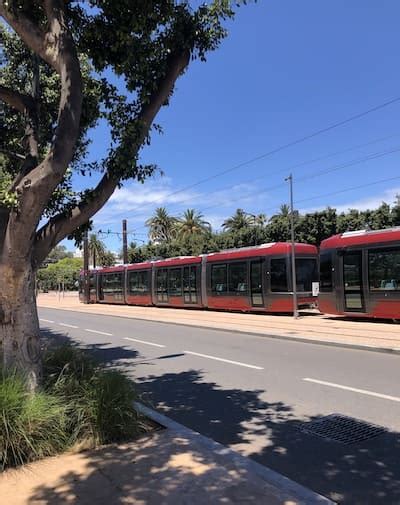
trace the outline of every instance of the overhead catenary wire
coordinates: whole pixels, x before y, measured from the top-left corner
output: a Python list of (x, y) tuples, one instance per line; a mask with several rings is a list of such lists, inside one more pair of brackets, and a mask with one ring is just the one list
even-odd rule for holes
[[(321, 161), (364, 147), (391, 139), (400, 135), (400, 133), (396, 133), (377, 138), (364, 143), (349, 147), (348, 148), (325, 155), (300, 162), (297, 164), (281, 169), (272, 171), (268, 171), (268, 176), (275, 175), (281, 173), (290, 173), (297, 168)], [(208, 198), (212, 195), (216, 195), (222, 192), (239, 187), (244, 184), (249, 182), (253, 183), (265, 179), (265, 174), (259, 177), (246, 179), (238, 182), (232, 185), (226, 186), (217, 190), (207, 193)], [(191, 195), (190, 197), (174, 202), (175, 205), (180, 205), (183, 203), (192, 201), (195, 196)], [(146, 207), (152, 205), (152, 201), (144, 205)], [(135, 211), (135, 207), (129, 210), (129, 212)], [(139, 229), (145, 228), (142, 225)]]
[[(396, 180), (400, 180), (400, 176), (393, 176), (395, 177), (386, 178), (377, 180), (367, 183), (354, 186), (348, 187), (338, 190), (332, 192), (326, 193), (321, 194), (294, 201), (294, 203), (297, 207), (298, 204), (319, 199), (320, 198), (324, 198), (329, 196), (333, 196), (344, 193), (359, 189), (362, 189), (367, 187), (371, 187), (381, 183), (392, 182)], [(266, 211), (270, 211), (275, 210), (279, 207), (276, 205), (263, 209)]]
[[(317, 136), (349, 123), (366, 116), (372, 113), (394, 104), (400, 102), (400, 96), (399, 96), (364, 111), (332, 124), (296, 139), (250, 159), (218, 172), (212, 175), (197, 181), (184, 187), (174, 191), (164, 196), (163, 198), (168, 198), (198, 186), (239, 169), (260, 160), (268, 157), (313, 138)], [(153, 202), (149, 202), (149, 204), (157, 204), (160, 200), (156, 198)], [(129, 210), (132, 212), (141, 208), (140, 205)]]
[[(299, 183), (325, 175), (329, 173), (377, 159), (400, 151), (400, 146), (396, 146), (391, 148), (366, 155), (349, 161), (344, 163), (338, 164), (328, 168), (312, 172), (296, 179), (296, 183)], [(286, 186), (287, 185), (283, 182), (273, 185), (257, 189), (257, 196)], [(221, 207), (222, 203), (218, 201), (218, 203), (199, 209), (201, 213), (208, 211), (215, 208)], [(241, 199), (247, 199), (254, 196), (254, 190), (242, 196)], [(146, 227), (141, 226), (136, 228), (139, 230)], [(232, 185), (230, 189), (234, 188), (237, 185)]]
[[(349, 162), (337, 165), (332, 167), (307, 174), (300, 178), (296, 179), (296, 183), (304, 181), (318, 177), (323, 175), (359, 164), (367, 162), (400, 151), (400, 147), (395, 147), (388, 150), (378, 152), (359, 158), (352, 160)], [(276, 189), (286, 186), (284, 182), (278, 184), (258, 189), (257, 192), (257, 196)], [(221, 206), (221, 203), (219, 203), (200, 209), (201, 212), (205, 212), (211, 209), (216, 208)], [(248, 198), (255, 195), (253, 190), (251, 193), (246, 194), (243, 198)]]

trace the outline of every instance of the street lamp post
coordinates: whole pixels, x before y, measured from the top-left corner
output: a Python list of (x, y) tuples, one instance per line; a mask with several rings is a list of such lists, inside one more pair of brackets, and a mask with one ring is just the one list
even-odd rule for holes
[(291, 173), (285, 180), (289, 182), (290, 194), (290, 212), (291, 220), (290, 218), (291, 234), (291, 259), (292, 281), (293, 307), (293, 316), (296, 320), (299, 317), (297, 299), (297, 288), (296, 269), (295, 246), (294, 218), (293, 192), (293, 177)]

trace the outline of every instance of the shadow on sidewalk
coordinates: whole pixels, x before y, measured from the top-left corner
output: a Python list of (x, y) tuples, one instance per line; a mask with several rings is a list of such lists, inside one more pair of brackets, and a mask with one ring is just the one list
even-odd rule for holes
[(400, 433), (387, 432), (373, 439), (360, 443), (345, 445), (307, 434), (298, 429), (302, 421), (310, 422), (322, 418), (317, 416), (304, 420), (297, 417), (290, 406), (281, 402), (268, 402), (261, 399), (262, 390), (223, 389), (214, 383), (205, 381), (200, 371), (193, 370), (185, 372), (165, 374), (161, 376), (150, 376), (142, 380), (140, 387), (151, 405), (158, 406), (171, 418), (217, 441), (230, 446), (236, 450), (306, 486), (340, 503), (355, 504), (389, 504), (398, 505), (400, 501)]

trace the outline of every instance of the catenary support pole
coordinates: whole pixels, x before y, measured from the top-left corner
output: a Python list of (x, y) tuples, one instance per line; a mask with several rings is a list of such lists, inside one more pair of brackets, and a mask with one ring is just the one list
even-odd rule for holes
[(84, 303), (88, 304), (90, 301), (90, 296), (89, 273), (89, 257), (88, 236), (88, 232), (86, 231), (84, 232), (83, 243), (83, 257), (84, 263), (83, 267), (84, 271)]
[(127, 221), (125, 218), (122, 222), (122, 227), (123, 247), (123, 263), (126, 264), (128, 263), (128, 255), (127, 236)]
[(293, 191), (293, 178), (292, 173), (284, 180), (289, 182), (290, 194), (290, 216), (291, 238), (291, 260), (292, 282), (293, 306), (293, 316), (296, 320), (299, 315), (298, 311), (297, 292), (296, 266), (295, 247), (294, 217)]

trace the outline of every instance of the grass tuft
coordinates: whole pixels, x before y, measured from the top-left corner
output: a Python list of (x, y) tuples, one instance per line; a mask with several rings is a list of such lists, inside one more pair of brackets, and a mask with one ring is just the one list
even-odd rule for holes
[(38, 392), (32, 395), (26, 389), (24, 380), (17, 373), (3, 374), (0, 386), (0, 468), (3, 469), (10, 466), (15, 466), (58, 453), (67, 447), (67, 437), (65, 431), (65, 408), (57, 397), (51, 396), (44, 392)]
[(47, 351), (44, 356), (43, 365), (43, 385), (41, 390), (32, 394), (28, 392), (23, 379), (16, 373), (0, 374), (0, 469), (19, 465), (61, 452), (74, 446), (88, 448), (107, 443), (124, 441), (135, 436), (141, 431), (141, 424), (133, 405), (136, 395), (133, 383), (122, 372), (99, 365), (83, 351), (70, 345), (65, 345)]

